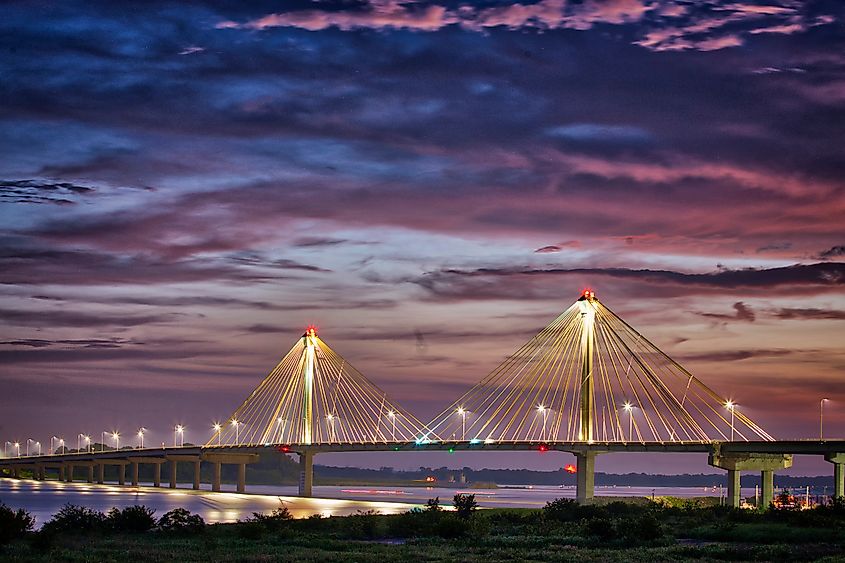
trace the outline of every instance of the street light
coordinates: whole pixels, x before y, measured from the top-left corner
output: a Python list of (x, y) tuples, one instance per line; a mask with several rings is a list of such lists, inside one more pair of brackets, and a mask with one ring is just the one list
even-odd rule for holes
[(631, 403), (626, 401), (623, 406), (623, 409), (628, 413), (629, 419), (629, 427), (628, 440), (633, 441), (632, 431), (633, 411), (633, 407)]
[(50, 441), (50, 455), (55, 455), (54, 440), (58, 440), (58, 437), (54, 436), (51, 436)]
[(220, 423), (219, 422), (215, 422), (212, 427), (215, 432), (217, 435), (217, 445), (220, 446), (221, 444), (221, 433), (222, 427)]
[(16, 442), (13, 444), (16, 449), (17, 453), (17, 457), (19, 457), (21, 456), (20, 451), (20, 446), (19, 442)]
[(88, 451), (88, 453), (91, 453), (92, 449), (91, 439), (89, 435), (83, 435), (83, 438), (86, 444)]
[(177, 445), (177, 434), (179, 437), (180, 447), (184, 447), (184, 426), (180, 425), (176, 425), (174, 429), (174, 447), (178, 446)]
[(548, 410), (545, 406), (541, 404), (537, 407), (538, 412), (542, 413), (543, 417), (543, 425), (542, 440), (545, 441), (546, 439), (546, 425)]
[(823, 435), (824, 437), (823, 430), (823, 420), (824, 408), (824, 404), (829, 401), (829, 398), (822, 398), (820, 401), (820, 440), (824, 440)]
[(729, 410), (731, 414), (731, 420), (730, 424), (731, 430), (731, 441), (735, 440), (734, 439), (734, 415), (736, 404), (731, 400), (727, 400), (725, 404), (725, 408)]
[(396, 423), (396, 414), (393, 410), (389, 410), (387, 414), (390, 419), (391, 419), (392, 425), (391, 435), (392, 441), (396, 442), (395, 441)]
[(236, 445), (239, 445), (239, 428), (242, 423), (235, 419), (233, 419), (231, 423), (235, 428), (236, 432)]
[(115, 432), (112, 432), (111, 436), (115, 441), (115, 449), (116, 451), (120, 449), (119, 446), (119, 439), (120, 435), (117, 431), (113, 431)]
[(467, 411), (462, 407), (458, 407), (457, 412), (461, 417), (462, 419), (462, 440), (465, 440), (465, 427), (466, 415)]
[(140, 449), (144, 449), (144, 435), (146, 430), (144, 427), (140, 427), (138, 432), (137, 435), (139, 439), (140, 445), (139, 444)]
[(30, 455), (30, 442), (34, 443), (36, 442), (32, 439), (27, 439), (26, 442), (26, 456), (29, 457)]

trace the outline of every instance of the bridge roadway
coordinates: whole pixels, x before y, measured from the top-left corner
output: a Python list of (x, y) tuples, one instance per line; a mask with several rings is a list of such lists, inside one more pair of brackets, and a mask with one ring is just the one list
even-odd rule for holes
[(785, 441), (661, 442), (496, 442), (468, 441), (396, 442), (345, 444), (340, 443), (243, 445), (233, 446), (198, 446), (141, 448), (128, 448), (98, 452), (70, 452), (61, 454), (0, 458), (0, 473), (20, 477), (22, 469), (30, 469), (34, 478), (45, 479), (47, 469), (58, 469), (60, 480), (73, 482), (76, 467), (87, 468), (87, 482), (96, 482), (103, 483), (105, 465), (118, 466), (118, 484), (125, 485), (125, 467), (131, 465), (131, 484), (137, 486), (140, 464), (154, 465), (154, 486), (161, 486), (161, 464), (168, 463), (170, 471), (170, 488), (176, 488), (177, 463), (192, 463), (194, 468), (193, 489), (200, 489), (200, 462), (209, 462), (213, 465), (212, 491), (220, 491), (222, 464), (233, 464), (238, 466), (237, 491), (245, 492), (246, 465), (258, 461), (260, 453), (272, 451), (282, 454), (298, 454), (300, 462), (300, 478), (299, 491), (302, 496), (311, 496), (313, 481), (313, 456), (321, 453), (399, 451), (559, 451), (574, 454), (577, 460), (576, 499), (584, 504), (593, 498), (595, 457), (600, 454), (629, 452), (646, 453), (707, 453), (709, 464), (728, 471), (728, 502), (734, 506), (740, 506), (739, 480), (741, 471), (761, 471), (763, 506), (768, 506), (773, 494), (773, 471), (792, 466), (792, 455), (821, 455), (834, 466), (834, 496), (845, 496), (845, 440), (789, 440)]

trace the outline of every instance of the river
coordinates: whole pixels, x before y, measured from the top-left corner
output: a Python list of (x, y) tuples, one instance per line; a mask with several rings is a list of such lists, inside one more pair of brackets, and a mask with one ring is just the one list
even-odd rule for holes
[[(0, 501), (13, 508), (24, 508), (36, 517), (37, 525), (43, 524), (66, 503), (85, 506), (105, 512), (111, 508), (142, 504), (156, 510), (158, 516), (176, 507), (182, 507), (199, 514), (208, 522), (233, 522), (247, 518), (254, 512), (267, 512), (283, 504), (298, 518), (319, 514), (326, 516), (354, 514), (359, 511), (371, 510), (386, 514), (403, 512), (423, 504), (430, 498), (439, 497), (444, 504), (449, 504), (456, 493), (475, 494), (480, 507), (516, 507), (539, 508), (555, 498), (574, 498), (575, 487), (540, 486), (511, 486), (494, 489), (473, 489), (459, 487), (349, 486), (317, 486), (313, 488), (314, 498), (296, 497), (297, 487), (250, 485), (248, 494), (233, 493), (234, 486), (223, 486), (224, 492), (214, 493), (207, 490), (192, 491), (189, 484), (180, 484), (178, 489), (158, 488), (143, 485), (138, 487), (109, 484), (65, 483), (57, 481), (38, 481), (1, 478), (0, 483)], [(719, 496), (719, 489), (694, 487), (597, 487), (596, 496), (676, 496), (680, 497)], [(744, 497), (754, 496), (754, 488), (741, 490)]]

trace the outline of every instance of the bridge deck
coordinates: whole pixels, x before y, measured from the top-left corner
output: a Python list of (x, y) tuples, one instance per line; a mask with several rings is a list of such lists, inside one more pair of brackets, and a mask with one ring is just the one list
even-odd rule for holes
[(65, 463), (118, 460), (131, 460), (135, 458), (164, 457), (170, 455), (198, 455), (216, 453), (258, 453), (272, 451), (287, 453), (301, 453), (306, 451), (314, 453), (409, 451), (557, 451), (573, 453), (622, 453), (626, 452), (649, 453), (712, 453), (718, 450), (722, 453), (755, 453), (813, 455), (827, 455), (845, 452), (845, 440), (788, 440), (784, 441), (697, 442), (548, 442), (524, 441), (516, 442), (474, 443), (466, 441), (444, 441), (418, 444), (414, 442), (391, 442), (350, 444), (324, 443), (307, 445), (291, 444), (200, 446), (140, 448), (34, 456), (25, 456), (0, 459), (0, 466), (25, 465), (52, 463)]

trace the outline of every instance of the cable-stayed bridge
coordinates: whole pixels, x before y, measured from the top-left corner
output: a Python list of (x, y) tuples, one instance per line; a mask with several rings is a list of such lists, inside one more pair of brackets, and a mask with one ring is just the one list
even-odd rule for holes
[(310, 327), (227, 420), (214, 425), (214, 433), (204, 446), (119, 449), (115, 434), (115, 449), (95, 452), (88, 447), (70, 451), (63, 444), (46, 455), (21, 455), (20, 443), (13, 443), (12, 455), (0, 460), (0, 470), (17, 477), (25, 467), (37, 478), (44, 478), (48, 469), (57, 468), (61, 479), (74, 480), (76, 467), (87, 468), (87, 480), (103, 482), (105, 465), (117, 465), (120, 485), (125, 483), (125, 468), (130, 465), (132, 485), (138, 485), (139, 465), (154, 465), (154, 486), (161, 484), (161, 466), (168, 463), (171, 487), (175, 487), (178, 462), (194, 465), (194, 489), (200, 486), (200, 462), (213, 463), (212, 490), (220, 490), (221, 464), (238, 465), (238, 491), (244, 491), (246, 468), (263, 451), (298, 454), (300, 462), (300, 495), (312, 496), (313, 458), (317, 453), (359, 451), (565, 451), (577, 457), (577, 500), (588, 503), (592, 499), (595, 456), (612, 452), (708, 452), (710, 464), (728, 471), (728, 500), (738, 507), (740, 471), (761, 471), (763, 507), (768, 505), (773, 493), (773, 471), (791, 466), (793, 454), (822, 455), (834, 465), (834, 496), (845, 496), (845, 440), (777, 441), (724, 396), (707, 386), (610, 310), (588, 289), (580, 298), (470, 390), (425, 424), (390, 398), (323, 341)]

